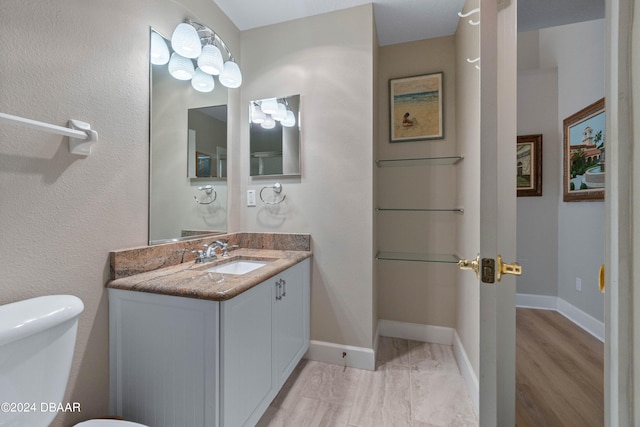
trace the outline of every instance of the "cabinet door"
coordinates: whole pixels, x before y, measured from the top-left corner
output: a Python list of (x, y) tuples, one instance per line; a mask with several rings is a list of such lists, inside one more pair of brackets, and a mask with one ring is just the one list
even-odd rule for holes
[(274, 290), (269, 280), (221, 304), (221, 371), (221, 425), (232, 427), (253, 425), (268, 406), (276, 391), (273, 375), (273, 366), (274, 356), (272, 330), (272, 301)]
[(276, 288), (276, 297), (275, 301), (276, 313), (275, 331), (277, 355), (277, 365), (278, 389), (284, 383), (308, 348), (309, 342), (309, 262), (306, 260), (285, 271), (275, 279), (281, 285)]
[(156, 427), (218, 427), (218, 325), (219, 319), (218, 302), (114, 289), (109, 289), (110, 339), (110, 412), (128, 420)]

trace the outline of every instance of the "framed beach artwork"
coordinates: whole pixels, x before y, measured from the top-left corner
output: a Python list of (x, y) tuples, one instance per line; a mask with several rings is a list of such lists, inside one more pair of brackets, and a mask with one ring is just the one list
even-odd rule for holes
[(562, 121), (564, 128), (563, 142), (564, 160), (563, 175), (563, 200), (566, 202), (604, 199), (605, 172), (605, 101), (604, 97)]
[(516, 157), (517, 167), (517, 196), (520, 197), (542, 196), (542, 134), (517, 136), (517, 153)]
[(390, 79), (390, 142), (398, 142), (437, 139), (444, 139), (443, 122), (443, 72), (431, 74), (394, 79)]

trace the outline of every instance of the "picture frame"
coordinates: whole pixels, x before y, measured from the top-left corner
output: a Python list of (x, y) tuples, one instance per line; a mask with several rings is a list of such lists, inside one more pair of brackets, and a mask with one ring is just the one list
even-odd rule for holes
[(401, 142), (440, 139), (444, 139), (443, 94), (443, 72), (393, 79), (389, 79), (390, 119), (390, 143)]
[(516, 184), (518, 197), (538, 197), (542, 196), (542, 142), (543, 138), (542, 134), (517, 136), (517, 142), (516, 157), (517, 177)]
[(563, 122), (563, 201), (567, 202), (593, 200), (603, 200), (605, 195), (605, 124), (605, 99), (602, 98), (567, 118)]
[(196, 177), (211, 177), (211, 160), (212, 162), (211, 156), (200, 152), (196, 152)]

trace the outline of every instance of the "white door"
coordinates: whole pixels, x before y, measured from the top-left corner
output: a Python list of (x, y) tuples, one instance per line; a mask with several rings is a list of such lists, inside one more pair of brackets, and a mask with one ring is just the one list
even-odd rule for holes
[(640, 220), (637, 216), (634, 202), (640, 199), (640, 180), (634, 167), (640, 160), (640, 155), (633, 145), (640, 135), (640, 85), (633, 79), (640, 65), (640, 6), (635, 0), (608, 0), (606, 4), (607, 28), (607, 50), (606, 117), (607, 139), (606, 216), (605, 335), (605, 424), (610, 427), (640, 425), (640, 399), (636, 393), (640, 378), (640, 355), (637, 348), (640, 343), (640, 331), (633, 326), (639, 324), (640, 316), (633, 307), (640, 305), (640, 297), (634, 288), (640, 269), (634, 255), (640, 252), (640, 238), (637, 232), (640, 228)]
[[(478, 373), (479, 392), (478, 397), (480, 426), (513, 426), (515, 422), (515, 280), (513, 275), (502, 275), (498, 281), (498, 253), (506, 263), (515, 260), (516, 237), (516, 90), (517, 80), (516, 47), (516, 1), (480, 0), (480, 27), (479, 130), (480, 134), (479, 167), (479, 218), (476, 223), (480, 228), (479, 234), (474, 237), (479, 240), (480, 266), (480, 279), (472, 285), (480, 289), (476, 295), (467, 282), (460, 291), (474, 293), (474, 304), (478, 307), (479, 327), (477, 344), (479, 348)], [(479, 160), (466, 158), (465, 161), (475, 162)], [(493, 266), (482, 263), (493, 262)], [(468, 257), (473, 254), (463, 254)]]
[[(499, 253), (508, 262), (516, 259), (516, 148), (517, 62), (516, 1), (498, 7), (495, 0), (481, 0), (481, 77), (480, 84), (481, 172), (480, 249), (481, 258), (496, 258)], [(492, 284), (480, 283), (480, 426), (513, 426), (515, 422), (515, 280), (513, 275), (504, 275)], [(496, 261), (496, 271), (500, 267)]]

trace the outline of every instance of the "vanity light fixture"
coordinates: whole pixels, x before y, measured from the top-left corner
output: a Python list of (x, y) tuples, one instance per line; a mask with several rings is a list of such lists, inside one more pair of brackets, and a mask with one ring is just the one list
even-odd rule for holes
[(265, 99), (261, 101), (260, 106), (261, 110), (266, 114), (270, 115), (275, 114), (278, 110), (278, 103), (276, 98), (268, 98), (270, 99)]
[(271, 129), (275, 127), (276, 122), (280, 122), (281, 125), (285, 127), (293, 127), (297, 121), (294, 114), (288, 107), (287, 101), (283, 97), (282, 101), (276, 98), (270, 98), (259, 101), (252, 101), (250, 111), (250, 121), (256, 124), (260, 124), (264, 129)]
[[(212, 76), (217, 76), (220, 83), (229, 88), (238, 88), (242, 82), (242, 74), (230, 51), (220, 36), (208, 27), (190, 19), (186, 19), (175, 28), (170, 42), (171, 52), (162, 36), (152, 31), (151, 42), (151, 63), (155, 65), (165, 65), (168, 61), (168, 68), (171, 75), (178, 80), (192, 80), (191, 84), (195, 90), (202, 92), (209, 92), (214, 89), (215, 83)], [(223, 50), (228, 60), (224, 62), (223, 55)]]

